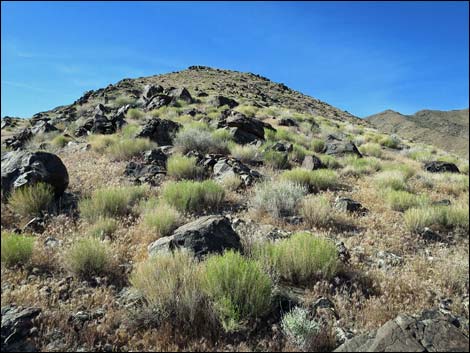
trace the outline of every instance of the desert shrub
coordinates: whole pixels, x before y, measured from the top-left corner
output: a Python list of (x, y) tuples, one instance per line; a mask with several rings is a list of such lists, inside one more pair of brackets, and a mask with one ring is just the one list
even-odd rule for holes
[(95, 220), (101, 217), (116, 217), (123, 216), (131, 212), (132, 207), (138, 199), (144, 197), (148, 190), (148, 188), (143, 186), (123, 186), (121, 187), (108, 187), (95, 190), (89, 198), (84, 199), (79, 202), (79, 206), (80, 214), (85, 218), (89, 220)]
[(111, 237), (117, 229), (118, 227), (118, 223), (115, 219), (103, 217), (103, 218), (98, 219), (93, 225), (92, 224), (89, 230), (89, 234), (90, 236), (98, 238), (103, 239), (106, 237)]
[(134, 138), (134, 136), (138, 133), (141, 128), (138, 124), (126, 124), (121, 128), (120, 133), (123, 137), (130, 138)]
[(258, 148), (256, 146), (252, 145), (241, 145), (233, 143), (229, 146), (230, 150), (230, 154), (244, 163), (249, 163), (257, 159), (259, 152)]
[(170, 235), (172, 231), (176, 229), (181, 223), (182, 217), (180, 213), (174, 208), (163, 202), (159, 201), (155, 207), (149, 207), (144, 211), (142, 221), (144, 226), (151, 230), (155, 232), (158, 238)]
[(408, 188), (406, 175), (399, 171), (385, 171), (380, 173), (375, 176), (374, 180), (378, 188), (382, 190), (387, 189), (391, 189), (396, 191), (401, 190), (406, 191)]
[(459, 167), (459, 171), (460, 169), (461, 173), (468, 175), (469, 173), (469, 163), (467, 162), (462, 163)]
[(433, 160), (434, 158), (432, 151), (428, 149), (426, 149), (418, 147), (413, 147), (406, 151), (406, 155), (410, 158), (417, 161), (422, 162), (428, 162)]
[(54, 199), (54, 192), (51, 185), (44, 183), (35, 183), (37, 184), (23, 186), (14, 190), (9, 197), (8, 202), (10, 208), (16, 213), (25, 218), (30, 217), (38, 216), (44, 211), (48, 210)]
[(263, 315), (269, 310), (271, 302), (271, 297), (272, 283), (268, 275), (264, 273), (258, 262), (245, 258), (237, 252), (229, 251), (221, 255), (210, 256), (205, 262), (202, 279), (203, 290), (211, 299), (222, 323), (227, 332), (237, 329), (242, 321), (250, 318), (255, 319)]
[(129, 104), (134, 104), (136, 101), (136, 99), (128, 96), (119, 96), (121, 97), (118, 97), (114, 100), (113, 105), (116, 107), (120, 107)]
[(331, 279), (339, 270), (339, 263), (336, 246), (332, 241), (304, 232), (293, 234), (290, 238), (274, 242), (267, 242), (263, 244), (258, 244), (254, 250), (254, 255), (263, 265), (270, 272), (280, 276), (280, 278), (291, 283), (298, 284), (304, 283), (315, 278)]
[(104, 152), (106, 148), (114, 144), (118, 141), (119, 137), (119, 136), (114, 134), (110, 135), (99, 135), (101, 134), (94, 135), (94, 134), (89, 136), (89, 142), (91, 146), (92, 150), (96, 151), (97, 152)]
[(221, 143), (226, 146), (227, 146), (228, 143), (233, 140), (233, 136), (231, 132), (229, 130), (225, 129), (217, 129), (212, 132), (211, 135), (214, 140)]
[(305, 223), (310, 227), (323, 227), (329, 225), (334, 219), (334, 211), (330, 205), (329, 200), (325, 196), (321, 195), (312, 195), (302, 200), (300, 211)]
[(360, 152), (366, 155), (375, 157), (380, 158), (382, 155), (382, 149), (380, 145), (376, 143), (368, 143), (361, 145), (359, 148)]
[(208, 153), (225, 154), (228, 152), (227, 141), (225, 141), (213, 136), (208, 128), (197, 126), (186, 126), (178, 132), (175, 137), (174, 143), (185, 153), (189, 151), (194, 150), (204, 154)]
[(95, 238), (83, 238), (73, 243), (69, 250), (66, 252), (65, 261), (69, 270), (78, 277), (88, 279), (94, 276), (101, 276), (109, 274), (112, 268), (112, 260), (111, 253), (107, 245)]
[(322, 163), (329, 169), (337, 169), (342, 167), (341, 163), (334, 157), (333, 156), (325, 155), (324, 155), (319, 156), (319, 157)]
[(266, 165), (271, 167), (275, 169), (284, 169), (288, 167), (289, 165), (287, 154), (280, 152), (272, 150), (267, 150), (263, 152), (263, 160)]
[(165, 320), (169, 318), (178, 326), (182, 324), (195, 324), (197, 320), (210, 319), (209, 307), (205, 296), (201, 289), (200, 280), (200, 269), (196, 261), (192, 255), (186, 252), (180, 251), (175, 252), (148, 258), (145, 262), (137, 264), (130, 277), (130, 281), (132, 285), (144, 298), (147, 304), (157, 316), (158, 314), (160, 320)]
[(355, 156), (349, 156), (342, 159), (342, 161), (345, 166), (343, 170), (342, 169), (342, 174), (347, 175), (351, 175), (358, 176), (370, 174), (374, 173), (382, 169), (381, 162), (375, 158), (369, 157), (359, 158)]
[(69, 142), (72, 141), (72, 138), (67, 136), (62, 135), (58, 135), (51, 140), (51, 144), (56, 147), (62, 148), (63, 147)]
[(259, 108), (249, 105), (238, 105), (234, 110), (239, 112), (247, 116), (248, 117), (254, 117), (256, 114)]
[(34, 244), (34, 238), (31, 236), (19, 235), (14, 233), (1, 231), (1, 262), (9, 267), (21, 264), (23, 265), (28, 263), (32, 257)]
[(310, 318), (308, 310), (300, 307), (296, 307), (283, 316), (281, 323), (282, 330), (288, 339), (301, 349), (305, 349), (309, 342), (311, 342), (314, 336), (320, 334), (321, 326), (318, 322)]
[(404, 176), (405, 180), (407, 180), (414, 176), (416, 173), (416, 168), (408, 164), (399, 163), (393, 162), (383, 162), (382, 165), (382, 170), (386, 172), (389, 171), (399, 172)]
[(139, 154), (144, 151), (152, 149), (156, 145), (148, 139), (142, 138), (123, 138), (118, 139), (114, 144), (112, 144), (105, 148), (105, 152), (114, 160), (127, 160)]
[(338, 182), (337, 174), (333, 171), (325, 169), (322, 169), (311, 171), (301, 168), (297, 168), (283, 172), (280, 176), (281, 179), (296, 183), (316, 192), (337, 186)]
[(386, 147), (390, 148), (395, 149), (399, 146), (400, 142), (400, 141), (397, 137), (391, 136), (384, 136), (379, 140), (379, 144)]
[(298, 144), (295, 144), (294, 143), (292, 152), (290, 152), (290, 156), (292, 160), (300, 162), (302, 162), (305, 157), (309, 152), (306, 148)]
[(389, 189), (384, 192), (384, 196), (386, 204), (393, 210), (398, 211), (406, 211), (406, 210), (414, 207), (423, 206), (429, 203), (429, 198), (425, 195), (416, 195), (404, 190), (397, 190)]
[(255, 211), (268, 213), (275, 218), (279, 218), (293, 215), (296, 213), (299, 200), (307, 193), (306, 187), (286, 180), (282, 180), (277, 182), (267, 182), (267, 181), (257, 184), (254, 189), (254, 195), (251, 201), (251, 205)]
[(139, 120), (143, 118), (145, 115), (145, 113), (141, 110), (137, 108), (132, 108), (128, 110), (126, 114), (126, 118), (135, 120)]
[(175, 154), (170, 157), (167, 162), (167, 173), (168, 175), (177, 179), (196, 179), (202, 176), (203, 172), (204, 172), (203, 168), (197, 165), (197, 159), (194, 157), (187, 157)]
[(460, 203), (462, 204), (456, 204), (449, 206), (438, 206), (418, 208), (412, 208), (407, 210), (404, 215), (405, 224), (408, 230), (412, 232), (420, 232), (426, 227), (439, 226), (449, 228), (459, 228), (468, 229), (469, 225), (469, 209), (468, 204)]
[(235, 174), (229, 174), (225, 176), (219, 181), (222, 186), (226, 189), (230, 191), (234, 191), (238, 189), (243, 183), (243, 181), (239, 175)]
[(319, 139), (313, 138), (311, 142), (311, 146), (314, 152), (321, 153), (323, 150), (325, 146), (325, 144), (323, 140)]
[(219, 208), (224, 199), (225, 193), (222, 187), (212, 180), (208, 180), (201, 182), (189, 181), (171, 182), (165, 185), (162, 192), (162, 197), (168, 204), (173, 206), (180, 211), (194, 211), (217, 209)]
[(426, 173), (426, 176), (430, 179), (431, 183), (431, 188), (434, 188), (442, 192), (458, 196), (465, 192), (469, 191), (469, 179), (468, 175), (452, 173)]

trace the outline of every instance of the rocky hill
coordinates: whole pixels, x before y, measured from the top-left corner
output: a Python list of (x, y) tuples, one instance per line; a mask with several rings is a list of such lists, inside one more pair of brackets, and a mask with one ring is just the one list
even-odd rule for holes
[(380, 131), (390, 134), (395, 134), (413, 141), (420, 142), (433, 145), (444, 150), (456, 153), (463, 157), (468, 159), (469, 153), (469, 109), (464, 109), (460, 110), (443, 111), (433, 110), (421, 110), (412, 115), (404, 115), (392, 110), (388, 110), (365, 118)]
[(89, 91), (72, 103), (24, 119), (2, 117), (1, 190), (1, 278), (2, 308), (1, 351), (362, 351), (468, 351), (469, 305), (469, 194), (468, 160), (447, 151), (378, 131), (365, 120), (254, 74), (195, 66), (179, 72), (134, 79), (126, 79), (102, 89)]

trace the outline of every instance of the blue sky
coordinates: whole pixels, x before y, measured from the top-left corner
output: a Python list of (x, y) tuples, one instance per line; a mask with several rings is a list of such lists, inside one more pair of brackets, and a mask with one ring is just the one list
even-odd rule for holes
[(26, 116), (58, 106), (71, 103), (87, 90), (100, 88), (126, 77), (138, 77), (180, 70), (192, 65), (203, 65), (257, 73), (362, 117), (390, 108), (409, 115), (422, 108), (447, 110), (469, 107), (469, 6), (467, 2), (447, 2), (438, 2), (176, 2), (1, 2), (1, 115)]

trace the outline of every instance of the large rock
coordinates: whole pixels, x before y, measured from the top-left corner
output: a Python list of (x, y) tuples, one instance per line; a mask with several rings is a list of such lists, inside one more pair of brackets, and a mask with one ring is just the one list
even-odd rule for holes
[(363, 157), (354, 143), (350, 141), (346, 141), (330, 135), (325, 143), (325, 147), (324, 148), (323, 153), (330, 155), (339, 156), (350, 154), (355, 155), (359, 157)]
[(22, 131), (15, 135), (9, 138), (5, 139), (5, 146), (10, 148), (14, 150), (18, 150), (23, 148), (28, 141), (33, 137), (33, 134), (29, 128), (26, 128), (22, 130)]
[(58, 130), (55, 126), (51, 124), (47, 121), (45, 121), (41, 120), (43, 121), (39, 121), (31, 128), (31, 132), (34, 134), (46, 133), (54, 131), (58, 131)]
[(450, 316), (444, 314), (436, 310), (424, 311), (420, 316), (401, 315), (394, 319), (389, 321), (377, 330), (364, 335), (357, 336), (346, 342), (335, 350), (335, 352), (469, 352), (469, 340), (459, 329), (456, 325), (458, 323)]
[(226, 105), (230, 108), (234, 108), (234, 107), (238, 106), (238, 102), (234, 100), (224, 96), (218, 95), (219, 96), (214, 96), (210, 101), (209, 103), (214, 106), (218, 108), (223, 106)]
[(172, 97), (168, 95), (164, 94), (158, 94), (154, 96), (147, 102), (146, 106), (146, 110), (149, 111), (155, 109), (157, 109), (170, 104), (172, 101)]
[(454, 173), (460, 173), (459, 169), (458, 168), (455, 164), (446, 162), (438, 161), (431, 161), (433, 162), (429, 162), (424, 165), (424, 169), (428, 172), (435, 173), (441, 173), (445, 172)]
[(230, 111), (224, 118), (219, 121), (217, 127), (220, 128), (228, 128), (231, 132), (236, 143), (244, 144), (251, 143), (257, 140), (264, 140), (264, 129), (267, 128), (276, 131), (270, 124), (265, 123), (260, 120), (253, 118), (247, 118), (244, 114), (234, 111)]
[(221, 253), (225, 250), (231, 249), (238, 250), (242, 248), (239, 236), (233, 229), (228, 219), (223, 216), (212, 215), (200, 218), (192, 222), (179, 227), (171, 236), (161, 238), (149, 245), (148, 249), (150, 255), (168, 252), (178, 249), (185, 249), (191, 251), (197, 257), (201, 257), (210, 253)]
[(227, 177), (232, 176), (239, 176), (245, 186), (249, 186), (262, 177), (261, 174), (256, 171), (249, 168), (238, 160), (234, 158), (220, 158), (217, 162), (213, 167), (213, 172), (214, 178), (218, 180), (222, 180)]
[(159, 85), (146, 85), (144, 88), (142, 95), (143, 99), (147, 102), (151, 100), (154, 96), (158, 94), (163, 93), (163, 87)]
[(301, 166), (302, 166), (303, 169), (312, 170), (312, 171), (315, 170), (323, 168), (325, 168), (325, 167), (322, 162), (319, 158), (313, 155), (309, 155), (305, 156)]
[(164, 119), (154, 118), (148, 122), (136, 136), (136, 137), (141, 138), (148, 138), (156, 143), (161, 146), (172, 145), (174, 136), (178, 131), (180, 129), (181, 125), (170, 120)]
[(29, 338), (33, 325), (33, 321), (40, 313), (42, 309), (33, 307), (25, 308), (10, 306), (1, 307), (1, 351), (4, 352), (37, 351), (37, 349)]
[(184, 88), (177, 88), (171, 89), (168, 91), (168, 95), (172, 97), (172, 103), (176, 105), (177, 100), (181, 100), (189, 104), (193, 103), (194, 101), (191, 95), (187, 89), (183, 87)]
[(12, 151), (3, 155), (1, 159), (1, 184), (2, 192), (4, 196), (8, 195), (14, 189), (27, 185), (31, 185), (39, 182), (43, 182), (52, 186), (56, 196), (61, 196), (68, 185), (69, 181), (68, 173), (66, 168), (59, 157), (54, 154), (46, 152)]

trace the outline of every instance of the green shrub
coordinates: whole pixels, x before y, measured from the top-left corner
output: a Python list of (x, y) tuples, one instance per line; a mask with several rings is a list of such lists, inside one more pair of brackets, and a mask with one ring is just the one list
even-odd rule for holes
[(191, 125), (187, 125), (176, 134), (174, 144), (180, 148), (183, 153), (193, 150), (205, 154), (210, 153), (221, 154), (225, 154), (228, 152), (227, 141), (220, 139), (217, 135), (213, 136), (207, 126)]
[(407, 164), (391, 162), (383, 162), (382, 165), (382, 170), (386, 172), (389, 171), (395, 172), (399, 172), (404, 176), (405, 180), (407, 180), (414, 176), (416, 173), (416, 169), (412, 166)]
[(47, 211), (51, 205), (54, 199), (54, 192), (51, 185), (44, 183), (37, 183), (33, 185), (27, 185), (14, 190), (8, 200), (8, 204), (13, 211), (23, 217), (28, 218), (40, 215), (43, 211)]
[(259, 108), (249, 105), (238, 105), (234, 110), (239, 112), (247, 116), (248, 117), (255, 117), (256, 114)]
[(143, 118), (145, 115), (143, 111), (139, 109), (135, 108), (132, 108), (127, 111), (126, 118), (135, 120), (139, 120)]
[(390, 136), (383, 136), (379, 141), (380, 145), (390, 148), (395, 149), (399, 147), (400, 141), (398, 138)]
[(299, 184), (307, 188), (316, 192), (327, 189), (335, 187), (338, 185), (338, 181), (337, 174), (333, 171), (325, 169), (322, 169), (311, 171), (301, 168), (297, 168), (283, 172), (280, 176), (282, 180), (286, 180), (295, 183)]
[(391, 189), (396, 191), (401, 190), (406, 191), (408, 188), (406, 175), (399, 171), (385, 171), (380, 173), (375, 176), (375, 182), (378, 188), (383, 190), (386, 189)]
[(449, 206), (437, 206), (421, 208), (412, 208), (407, 210), (404, 215), (405, 224), (408, 230), (412, 232), (420, 232), (426, 227), (439, 226), (449, 228), (462, 228), (468, 230), (469, 224), (469, 209), (468, 204), (456, 204)]
[(165, 320), (169, 318), (176, 321), (176, 324), (195, 324), (197, 320), (202, 320), (210, 317), (208, 311), (211, 309), (207, 307), (205, 296), (201, 289), (200, 280), (200, 270), (198, 264), (191, 254), (180, 251), (176, 251), (172, 253), (164, 254), (149, 258), (135, 267), (130, 277), (130, 281), (133, 287), (142, 295), (149, 306), (156, 315), (158, 315), (160, 320)]
[(288, 157), (286, 153), (279, 152), (272, 150), (268, 150), (263, 153), (263, 158), (264, 162), (266, 165), (275, 169), (285, 169), (289, 166)]
[(89, 138), (89, 142), (91, 146), (92, 150), (96, 151), (97, 152), (103, 152), (110, 146), (114, 144), (119, 140), (119, 136), (114, 134), (110, 135), (103, 135), (97, 134), (99, 135), (90, 135)]
[(415, 147), (410, 149), (407, 151), (407, 156), (412, 159), (421, 162), (429, 162), (433, 160), (434, 158), (433, 154), (430, 150), (421, 148), (419, 147)]
[(14, 233), (6, 232), (1, 232), (1, 262), (9, 267), (21, 264), (23, 265), (28, 263), (32, 256), (34, 244), (34, 238), (30, 236), (20, 235)]
[(398, 211), (405, 211), (410, 208), (421, 206), (423, 206), (429, 203), (428, 197), (424, 195), (416, 195), (411, 193), (407, 191), (389, 189), (384, 192), (384, 196), (386, 204), (393, 210)]
[(280, 276), (280, 278), (291, 283), (296, 284), (305, 283), (315, 278), (331, 279), (339, 270), (339, 264), (337, 250), (335, 245), (332, 241), (312, 235), (312, 234), (304, 232), (294, 234), (290, 238), (274, 242), (269, 242), (256, 246), (254, 250), (255, 257), (270, 271)]
[(325, 144), (323, 140), (313, 138), (311, 142), (311, 146), (314, 152), (321, 153), (323, 150), (325, 146)]
[(158, 202), (157, 206), (155, 207), (148, 208), (144, 211), (142, 220), (144, 225), (149, 229), (156, 232), (157, 238), (170, 235), (172, 231), (176, 229), (180, 225), (181, 221), (181, 216), (179, 212), (174, 208), (170, 206), (163, 202)]
[(225, 176), (219, 181), (222, 186), (226, 189), (230, 191), (234, 191), (238, 189), (243, 183), (243, 181), (239, 175), (235, 174), (229, 174)]
[(279, 218), (294, 215), (297, 211), (298, 202), (307, 192), (306, 187), (286, 180), (282, 180), (277, 182), (267, 182), (267, 181), (257, 184), (254, 189), (254, 195), (251, 201), (251, 206), (258, 212), (264, 212), (268, 213), (275, 218)]
[(355, 156), (349, 156), (342, 159), (345, 166), (343, 170), (342, 169), (342, 174), (347, 175), (351, 175), (358, 176), (370, 174), (374, 173), (381, 170), (382, 166), (380, 161), (375, 158), (369, 157), (359, 158)]
[(325, 196), (321, 195), (317, 195), (313, 196), (310, 196), (302, 200), (302, 204), (300, 209), (300, 213), (303, 218), (305, 223), (310, 227), (323, 227), (329, 225), (333, 221), (334, 217), (334, 211), (330, 205), (329, 201)]
[(333, 156), (325, 155), (324, 155), (319, 156), (319, 157), (322, 163), (329, 169), (337, 169), (342, 167), (341, 163), (334, 157)]
[(111, 237), (114, 234), (118, 227), (118, 223), (115, 219), (109, 218), (100, 218), (91, 226), (89, 230), (89, 234), (90, 236), (98, 238), (103, 239), (107, 237)]
[(187, 157), (175, 154), (170, 157), (167, 162), (167, 175), (168, 175), (177, 179), (196, 179), (202, 176), (204, 171), (202, 167), (197, 166), (197, 159), (194, 157)]
[(291, 151), (290, 156), (293, 161), (302, 162), (305, 157), (309, 152), (307, 149), (300, 145), (294, 143), (292, 153)]
[(66, 254), (65, 260), (70, 271), (79, 277), (87, 279), (97, 276), (101, 276), (109, 274), (112, 268), (112, 259), (110, 250), (106, 245), (96, 238), (85, 238), (77, 241), (73, 244)]
[(180, 211), (198, 211), (206, 209), (218, 209), (223, 201), (225, 194), (223, 188), (212, 180), (208, 180), (201, 182), (189, 181), (171, 182), (165, 185), (162, 192), (162, 197), (168, 204), (173, 206)]
[(302, 349), (308, 351), (305, 349), (315, 336), (319, 335), (321, 331), (321, 326), (318, 322), (311, 318), (308, 310), (300, 307), (296, 307), (284, 315), (281, 322), (281, 326), (285, 335), (291, 341), (297, 346)]
[(132, 207), (138, 199), (144, 197), (148, 190), (148, 188), (143, 186), (123, 186), (121, 187), (108, 187), (95, 190), (92, 194), (91, 197), (80, 201), (79, 206), (80, 214), (85, 218), (89, 220), (96, 220), (102, 217), (118, 217), (126, 215), (131, 212)]
[(361, 145), (359, 149), (361, 153), (365, 154), (366, 155), (375, 157), (380, 158), (382, 155), (382, 149), (380, 145), (376, 143), (368, 143)]
[(230, 154), (235, 158), (239, 159), (241, 162), (245, 163), (249, 163), (257, 159), (259, 152), (257, 147), (253, 145), (241, 145), (233, 143), (229, 145), (230, 150)]
[(58, 135), (52, 139), (51, 143), (53, 146), (61, 148), (65, 146), (68, 142), (72, 141), (72, 138), (67, 136), (62, 135)]
[(139, 154), (144, 151), (152, 149), (156, 145), (148, 139), (142, 138), (121, 138), (115, 143), (108, 146), (105, 151), (113, 160), (127, 160)]
[(134, 104), (136, 101), (136, 99), (128, 96), (120, 96), (122, 97), (118, 97), (114, 100), (113, 105), (116, 107), (120, 107), (129, 104)]
[(229, 251), (221, 255), (217, 255), (209, 257), (204, 264), (204, 270), (202, 284), (204, 292), (210, 297), (224, 327), (228, 332), (238, 328), (241, 322), (246, 319), (250, 318), (254, 319), (263, 315), (270, 309), (271, 301), (271, 297), (272, 283), (268, 275), (264, 273), (259, 264), (255, 261), (245, 258), (237, 252)]
[(126, 124), (121, 128), (120, 133), (123, 137), (130, 138), (134, 138), (136, 134), (140, 131), (141, 127), (137, 124)]

